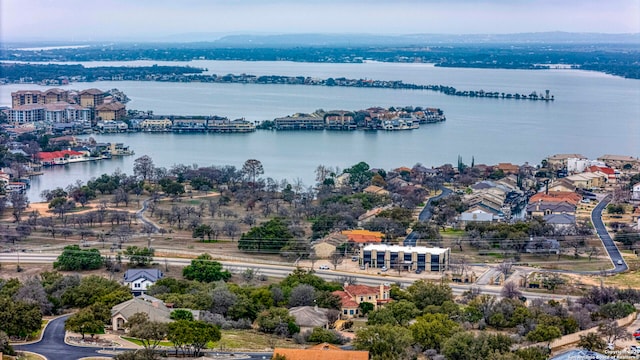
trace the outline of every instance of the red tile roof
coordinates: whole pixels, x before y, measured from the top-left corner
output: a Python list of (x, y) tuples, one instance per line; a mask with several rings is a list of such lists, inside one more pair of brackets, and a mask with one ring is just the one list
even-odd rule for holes
[(39, 152), (37, 155), (38, 159), (43, 160), (50, 160), (58, 158), (62, 158), (66, 155), (72, 156), (77, 155), (83, 155), (83, 153), (75, 151), (69, 150), (61, 150), (63, 151), (45, 152)]
[[(344, 290), (349, 294), (353, 296), (367, 295), (372, 294), (379, 294), (380, 288), (378, 287), (363, 285), (347, 285)], [(390, 287), (384, 285), (383, 290), (386, 291), (390, 290)]]
[(529, 201), (529, 204), (540, 201), (551, 202), (561, 202), (565, 201), (575, 205), (579, 203), (582, 198), (580, 195), (574, 192), (554, 191), (547, 194), (543, 192), (538, 193), (532, 196)]
[(341, 300), (342, 307), (345, 308), (356, 308), (360, 305), (354, 300), (353, 301), (353, 297), (346, 292), (344, 291), (337, 290), (337, 291), (332, 292), (332, 294), (339, 296)]
[(284, 356), (288, 360), (324, 360), (328, 359), (335, 360), (369, 360), (369, 352), (367, 351), (344, 350), (336, 346), (325, 343), (306, 349), (299, 349), (277, 348), (274, 349), (274, 355), (277, 354)]

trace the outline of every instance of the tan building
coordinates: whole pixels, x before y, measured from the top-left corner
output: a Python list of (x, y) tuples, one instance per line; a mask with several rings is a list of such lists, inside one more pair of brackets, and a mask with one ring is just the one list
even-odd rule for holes
[(122, 120), (126, 115), (126, 106), (119, 102), (112, 102), (99, 105), (96, 108), (96, 118), (105, 121), (115, 121)]
[(82, 107), (95, 108), (99, 105), (101, 105), (104, 103), (105, 93), (101, 90), (94, 88), (84, 90), (79, 93), (80, 100), (80, 104)]
[(140, 122), (140, 128), (144, 131), (161, 131), (172, 128), (172, 121), (166, 117), (165, 119), (146, 119)]
[(574, 159), (587, 160), (588, 158), (583, 155), (579, 154), (554, 154), (556, 155), (550, 156), (546, 159), (549, 167), (559, 169), (567, 167), (568, 161), (570, 159)]
[(11, 93), (12, 99), (12, 107), (14, 108), (18, 107), (22, 105), (41, 104), (45, 104), (45, 94), (38, 90), (20, 90), (22, 91), (13, 92)]
[(46, 90), (44, 93), (45, 99), (45, 103), (49, 104), (50, 103), (66, 102), (67, 104), (69, 101), (69, 92), (65, 90), (57, 88), (53, 88), (53, 89)]
[(569, 176), (564, 179), (571, 182), (576, 188), (586, 189), (601, 188), (605, 186), (607, 182), (608, 175), (601, 172), (595, 172), (591, 173), (587, 172), (588, 173), (582, 173)]
[(614, 168), (623, 169), (630, 166), (637, 169), (640, 168), (640, 158), (635, 158), (631, 156), (621, 155), (611, 155), (607, 154), (609, 155), (604, 155), (596, 159), (603, 162), (608, 166)]

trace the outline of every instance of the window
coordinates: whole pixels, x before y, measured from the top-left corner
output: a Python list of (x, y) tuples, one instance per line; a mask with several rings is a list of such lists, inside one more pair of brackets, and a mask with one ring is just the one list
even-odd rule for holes
[(354, 315), (354, 310), (352, 309), (349, 311), (350, 315)]
[(360, 298), (360, 302), (364, 301), (364, 297), (362, 295)]
[(347, 315), (348, 314), (348, 310), (344, 309), (346, 310), (343, 310), (343, 314)]
[(134, 286), (136, 288), (140, 288), (140, 283), (135, 283)]
[(371, 300), (373, 298), (370, 296), (369, 295), (368, 300)]

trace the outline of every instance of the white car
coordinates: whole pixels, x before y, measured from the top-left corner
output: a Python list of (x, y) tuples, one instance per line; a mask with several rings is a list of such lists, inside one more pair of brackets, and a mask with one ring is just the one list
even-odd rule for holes
[(617, 263), (617, 265), (623, 265), (623, 261), (622, 260), (618, 260)]
[(327, 265), (320, 265), (319, 268), (321, 270), (330, 270), (330, 267)]

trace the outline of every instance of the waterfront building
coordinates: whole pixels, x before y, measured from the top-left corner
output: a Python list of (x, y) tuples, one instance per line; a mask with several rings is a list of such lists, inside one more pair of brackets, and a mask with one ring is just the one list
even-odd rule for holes
[(105, 93), (101, 90), (94, 88), (82, 90), (79, 94), (80, 105), (84, 107), (95, 108), (100, 105), (104, 104)]
[(321, 130), (325, 128), (325, 121), (323, 117), (299, 114), (295, 114), (294, 116), (288, 116), (274, 119), (274, 125), (277, 130)]
[(115, 121), (122, 120), (126, 115), (126, 106), (119, 102), (115, 101), (113, 102), (101, 104), (95, 107), (96, 113), (96, 119), (106, 121)]
[(353, 113), (349, 111), (339, 110), (333, 110), (326, 113), (324, 117), (325, 121), (326, 128), (332, 130), (356, 130), (356, 125)]
[(256, 128), (254, 124), (250, 122), (243, 119), (237, 119), (231, 121), (227, 119), (209, 119), (207, 122), (207, 130), (211, 132), (222, 133), (240, 133), (253, 132)]
[(129, 126), (125, 123), (121, 121), (98, 121), (96, 124), (96, 129), (97, 129), (103, 132), (120, 132), (127, 131)]
[(12, 106), (13, 108), (24, 105), (41, 104), (45, 104), (45, 94), (38, 90), (22, 90), (11, 93), (12, 99)]
[(63, 151), (45, 152), (40, 152), (35, 156), (40, 162), (43, 166), (63, 165), (72, 162), (76, 162), (84, 160), (84, 153), (70, 150), (61, 150)]
[(23, 124), (44, 121), (45, 117), (45, 108), (43, 104), (36, 104), (32, 103), (30, 104), (18, 105), (9, 110), (9, 121), (15, 124)]
[(44, 92), (45, 102), (47, 104), (51, 103), (66, 102), (70, 102), (69, 99), (69, 91), (57, 88), (51, 88), (53, 89), (49, 89)]
[(172, 126), (172, 121), (167, 118), (162, 119), (145, 119), (137, 122), (137, 127), (141, 130), (146, 132), (165, 131), (170, 130)]
[(207, 127), (207, 119), (185, 118), (187, 119), (173, 119), (173, 132), (204, 132)]
[(414, 247), (406, 246), (379, 244), (370, 244), (361, 248), (360, 255), (360, 265), (371, 268), (381, 268), (406, 270), (410, 271), (417, 270), (426, 270), (434, 272), (438, 272), (446, 270), (449, 266), (450, 256), (450, 248), (433, 248), (418, 246)]

